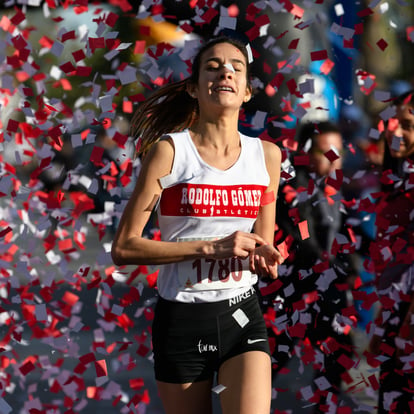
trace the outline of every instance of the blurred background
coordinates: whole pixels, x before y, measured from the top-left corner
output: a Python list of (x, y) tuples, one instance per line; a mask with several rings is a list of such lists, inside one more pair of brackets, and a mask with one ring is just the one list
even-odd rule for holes
[[(111, 240), (141, 164), (134, 156), (136, 142), (128, 135), (134, 109), (157, 87), (188, 76), (191, 59), (201, 42), (220, 33), (232, 34), (249, 44), (253, 59), (252, 66), (254, 97), (243, 109), (239, 127), (243, 132), (276, 142), (282, 149), (285, 160), (295, 145), (295, 130), (306, 120), (330, 120), (340, 125), (348, 152), (344, 164), (344, 192), (346, 199), (367, 199), (378, 187), (376, 171), (383, 158), (379, 124), (386, 114), (390, 100), (414, 87), (414, 3), (403, 0), (342, 1), (318, 0), (240, 1), (196, 0), (187, 1), (133, 0), (90, 1), (86, 0), (2, 0), (0, 12), (0, 413), (92, 413), (101, 408), (109, 412), (162, 413), (152, 378), (151, 325), (157, 270), (146, 266), (115, 268), (109, 255)], [(358, 352), (343, 394), (345, 412), (375, 412), (375, 369), (365, 365), (361, 354), (367, 339), (364, 333), (376, 307), (360, 305), (360, 322), (354, 327)], [(274, 412), (306, 412), (307, 406), (302, 397), (309, 380), (299, 357), (274, 390)], [(360, 277), (368, 295), (372, 290), (372, 277), (364, 266), (364, 238), (369, 240), (374, 233), (370, 211), (359, 211), (349, 218), (349, 225), (364, 229), (356, 242), (361, 258)], [(289, 180), (296, 166), (285, 164), (281, 180)], [(155, 220), (147, 227), (147, 237), (159, 238)]]

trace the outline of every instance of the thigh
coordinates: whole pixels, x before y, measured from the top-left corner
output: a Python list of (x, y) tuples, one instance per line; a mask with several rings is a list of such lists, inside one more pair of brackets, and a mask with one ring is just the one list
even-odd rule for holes
[(207, 380), (193, 383), (177, 384), (158, 381), (157, 382), (158, 391), (166, 414), (212, 414), (212, 402), (211, 398), (212, 380)]
[(216, 318), (208, 316), (208, 312), (199, 311), (197, 306), (187, 306), (189, 304), (169, 303), (161, 299), (157, 305), (153, 323), (152, 338), (154, 357), (154, 367), (156, 380), (161, 382), (179, 384), (185, 384), (196, 383), (213, 378), (215, 370), (218, 365), (219, 349)]
[(236, 356), (229, 359), (222, 364), (219, 370), (218, 379), (218, 383), (226, 387), (221, 393), (220, 396), (223, 414), (269, 414), (271, 406), (271, 362), (270, 357), (266, 352), (258, 351), (250, 351)]

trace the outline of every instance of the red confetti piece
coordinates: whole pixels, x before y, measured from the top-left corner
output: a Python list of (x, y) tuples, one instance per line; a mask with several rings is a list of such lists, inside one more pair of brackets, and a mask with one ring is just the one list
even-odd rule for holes
[(84, 355), (79, 358), (80, 362), (84, 365), (88, 365), (87, 364), (95, 361), (96, 359), (95, 354), (93, 353), (89, 353)]
[(287, 11), (297, 18), (302, 18), (304, 13), (304, 10), (289, 0), (281, 0), (280, 2), (284, 7)]
[(81, 49), (74, 52), (72, 52), (72, 56), (73, 56), (76, 62), (78, 62), (86, 58), (85, 52)]
[(275, 76), (270, 83), (273, 87), (275, 87), (279, 88), (282, 84), (284, 80), (284, 75), (280, 73), (279, 73), (275, 75)]
[(68, 40), (72, 40), (76, 39), (76, 35), (74, 30), (70, 31), (69, 31), (63, 34), (61, 39), (62, 43), (63, 43)]
[(89, 77), (92, 72), (92, 67), (78, 66), (77, 65), (76, 72), (76, 76)]
[(95, 399), (99, 400), (100, 388), (98, 387), (92, 386), (88, 386), (86, 390), (86, 394), (87, 398), (91, 399)]
[(25, 376), (35, 369), (35, 366), (31, 360), (29, 360), (23, 364), (19, 369), (21, 373)]
[(114, 12), (109, 12), (105, 20), (105, 22), (108, 26), (113, 27), (114, 27), (119, 18), (118, 14), (112, 13)]
[(341, 406), (337, 408), (337, 414), (352, 414), (352, 408), (348, 406)]
[(102, 161), (103, 154), (104, 152), (104, 148), (96, 146), (93, 147), (92, 153), (90, 157), (90, 161), (95, 165), (98, 166), (102, 166), (104, 165)]
[(304, 240), (310, 237), (308, 228), (308, 224), (306, 220), (304, 221), (302, 221), (298, 224), (300, 233), (302, 240)]
[(79, 300), (79, 296), (71, 292), (67, 291), (63, 294), (62, 301), (71, 306), (75, 305)]
[(2, 238), (6, 236), (7, 234), (12, 232), (12, 229), (9, 225), (8, 227), (1, 231), (0, 232), (0, 238)]
[(357, 11), (357, 16), (361, 18), (364, 17), (368, 16), (374, 13), (372, 9), (370, 8), (366, 8), (362, 10), (358, 12)]
[(238, 16), (240, 11), (239, 10), (238, 6), (235, 4), (231, 4), (227, 9), (228, 15), (231, 17), (236, 17)]
[(151, 350), (146, 346), (141, 344), (138, 348), (137, 353), (139, 355), (142, 357), (145, 357), (148, 353)]
[(141, 54), (145, 53), (146, 47), (146, 41), (142, 40), (135, 41), (134, 54)]
[(288, 49), (296, 49), (298, 45), (300, 39), (298, 38), (297, 39), (293, 39), (290, 43), (289, 42)]
[(350, 49), (354, 48), (354, 39), (352, 38), (350, 39), (343, 39), (343, 47), (346, 48)]
[(97, 38), (93, 38), (89, 37), (88, 39), (89, 45), (93, 53), (96, 49), (101, 48), (105, 48), (105, 38), (101, 37)]
[(285, 241), (277, 245), (277, 248), (280, 253), (284, 259), (285, 259), (289, 257), (289, 252), (288, 247), (286, 242)]
[(362, 305), (361, 306), (363, 309), (368, 310), (378, 301), (378, 295), (374, 292), (371, 293), (366, 295), (366, 296)]
[(302, 338), (302, 340), (305, 336), (306, 330), (307, 328), (305, 324), (300, 323), (296, 323), (295, 325), (288, 328), (289, 335), (292, 337)]
[(15, 8), (16, 13), (15, 14), (10, 20), (12, 24), (17, 25), (24, 21), (26, 18), (25, 14), (22, 11), (16, 7)]
[(348, 370), (349, 370), (355, 366), (355, 363), (351, 358), (344, 354), (341, 354), (338, 358), (337, 360), (339, 364), (340, 364), (345, 368)]
[(293, 95), (300, 97), (300, 94), (297, 88), (297, 84), (295, 80), (293, 78), (286, 82), (286, 84), (288, 88), (290, 93)]
[(14, 30), (14, 28), (7, 16), (3, 15), (0, 21), (0, 28), (1, 28), (6, 32), (13, 32)]
[(74, 72), (76, 68), (74, 66), (71, 62), (67, 62), (63, 64), (58, 67), (64, 72), (68, 74), (69, 73)]
[(99, 377), (107, 376), (107, 370), (106, 361), (104, 360), (98, 360), (100, 361), (95, 361), (95, 364), (96, 376)]
[(377, 42), (377, 46), (383, 51), (388, 47), (388, 43), (383, 39), (381, 39)]
[(377, 391), (379, 388), (379, 384), (377, 379), (375, 375), (373, 374), (369, 376), (368, 379), (369, 382), (374, 391)]
[(380, 351), (387, 355), (392, 356), (394, 354), (395, 350), (395, 348), (390, 345), (385, 343), (381, 343), (380, 346)]
[(153, 273), (148, 275), (147, 275), (146, 279), (149, 287), (152, 288), (154, 288), (156, 286), (159, 270), (158, 270)]
[(115, 132), (115, 134), (113, 138), (113, 141), (117, 143), (120, 148), (125, 148), (125, 144), (127, 141), (129, 136), (118, 133), (120, 132)]
[(275, 292), (281, 288), (283, 284), (279, 279), (276, 279), (276, 280), (267, 285), (260, 288), (260, 291), (263, 296), (267, 296)]
[(336, 179), (335, 177), (329, 176), (326, 181), (326, 184), (330, 186), (331, 186), (338, 191), (340, 191), (342, 185), (343, 179), (343, 171), (341, 170), (335, 170)]
[(208, 8), (206, 12), (201, 16), (205, 23), (210, 23), (213, 19), (215, 17), (220, 13), (215, 9), (210, 7), (211, 8)]
[(130, 379), (129, 381), (129, 384), (131, 389), (137, 390), (141, 389), (144, 385), (144, 381), (143, 378), (138, 378), (134, 379)]
[(318, 51), (310, 52), (311, 60), (314, 61), (324, 60), (328, 58), (328, 54), (326, 50), (322, 50)]
[(323, 64), (322, 64), (320, 68), (320, 72), (325, 75), (328, 75), (332, 70), (335, 64), (334, 63), (334, 62), (329, 59), (326, 59)]
[(123, 12), (128, 12), (132, 10), (132, 7), (128, 0), (110, 0), (109, 3), (115, 6), (116, 6), (120, 7)]
[(408, 27), (406, 29), (407, 40), (411, 42), (414, 42), (414, 27), (412, 26)]
[(376, 359), (376, 356), (373, 354), (366, 351), (363, 354), (364, 358), (365, 357), (368, 364), (369, 365), (374, 368), (376, 368), (380, 366), (381, 364), (380, 360)]
[(72, 240), (71, 239), (67, 239), (65, 240), (61, 240), (58, 242), (59, 250), (63, 252), (66, 252), (71, 250), (73, 246), (72, 244)]
[(331, 163), (340, 158), (338, 154), (333, 150), (332, 149), (323, 154)]
[(12, 119), (9, 119), (7, 126), (7, 131), (12, 132), (17, 132), (19, 126), (19, 122)]

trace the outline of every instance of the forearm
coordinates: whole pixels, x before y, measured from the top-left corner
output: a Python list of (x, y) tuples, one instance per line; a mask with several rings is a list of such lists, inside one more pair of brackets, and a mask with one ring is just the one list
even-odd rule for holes
[(263, 245), (267, 242), (257, 235), (240, 231), (236, 231), (228, 236), (215, 240), (199, 240), (179, 242), (169, 242), (146, 239), (138, 236), (123, 237), (121, 231), (119, 236), (115, 238), (112, 248), (112, 256), (113, 260), (116, 265), (134, 264), (164, 264), (196, 259), (198, 258), (224, 259), (233, 257), (246, 258), (254, 251), (257, 244)]
[(253, 229), (254, 233), (262, 237), (267, 243), (272, 245), (274, 244), (275, 222), (275, 216), (272, 208), (266, 210), (263, 208), (261, 208), (261, 211), (256, 221)]
[(207, 257), (213, 253), (213, 248), (210, 242), (206, 241), (170, 242), (146, 239), (141, 237), (133, 237), (123, 243), (114, 242), (111, 253), (113, 261), (117, 265), (155, 265), (171, 263), (194, 259), (201, 257)]

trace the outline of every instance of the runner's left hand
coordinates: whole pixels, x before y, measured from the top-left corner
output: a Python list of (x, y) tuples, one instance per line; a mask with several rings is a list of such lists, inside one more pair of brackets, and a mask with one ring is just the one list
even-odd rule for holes
[(269, 277), (272, 279), (276, 279), (278, 276), (277, 266), (283, 263), (284, 260), (280, 252), (273, 246), (268, 244), (256, 247), (249, 257), (249, 263), (251, 271), (256, 274), (260, 277)]

